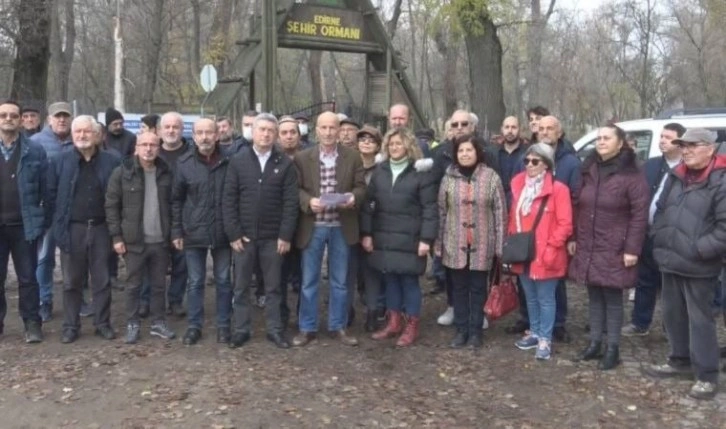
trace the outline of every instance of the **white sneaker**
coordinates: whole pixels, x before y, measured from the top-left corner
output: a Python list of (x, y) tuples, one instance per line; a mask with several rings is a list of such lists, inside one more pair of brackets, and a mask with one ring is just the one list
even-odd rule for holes
[(634, 302), (635, 300), (635, 289), (633, 288), (634, 289), (630, 289), (629, 294), (629, 298), (628, 298), (630, 302)]
[(445, 326), (449, 326), (453, 324), (454, 318), (454, 311), (453, 307), (447, 307), (446, 311), (438, 317), (437, 322), (440, 325)]
[(487, 330), (489, 327), (489, 323), (486, 317), (485, 316), (483, 320), (483, 324), (482, 328), (483, 330)]

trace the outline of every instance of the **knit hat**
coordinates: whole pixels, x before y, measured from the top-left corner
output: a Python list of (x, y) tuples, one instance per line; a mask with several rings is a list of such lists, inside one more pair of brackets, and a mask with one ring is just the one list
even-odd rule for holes
[(541, 158), (547, 165), (549, 170), (552, 171), (554, 170), (554, 149), (549, 145), (545, 143), (537, 143), (530, 146), (529, 147), (524, 155), (534, 154)]
[(107, 126), (116, 120), (124, 120), (123, 115), (117, 110), (111, 107), (110, 107), (106, 110), (105, 117), (105, 123)]
[[(159, 123), (160, 117), (159, 115), (153, 114), (148, 114), (150, 115), (146, 115), (141, 118), (141, 122), (150, 128), (156, 128), (158, 123)], [(108, 122), (108, 112), (107, 114), (107, 124)]]

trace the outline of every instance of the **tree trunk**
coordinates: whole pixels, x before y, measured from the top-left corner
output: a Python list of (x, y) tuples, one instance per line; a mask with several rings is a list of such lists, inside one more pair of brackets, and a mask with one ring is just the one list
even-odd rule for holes
[(114, 43), (115, 47), (114, 54), (114, 108), (122, 112), (125, 112), (125, 96), (123, 76), (124, 58), (123, 42), (120, 17), (114, 17)]
[(392, 18), (386, 22), (387, 32), (392, 41), (394, 37), (397, 29), (398, 22), (402, 12), (402, 4), (403, 0), (396, 0), (394, 6)]
[(16, 9), (18, 20), (18, 31), (16, 41), (16, 55), (13, 67), (13, 82), (11, 90), (11, 97), (22, 102), (32, 101), (37, 102), (42, 102), (46, 101), (49, 60), (50, 54), (50, 32), (51, 28), (50, 11), (50, 2), (46, 0), (24, 0), (21, 2), (17, 2)]
[(165, 0), (156, 0), (152, 2), (152, 10), (148, 20), (149, 30), (149, 39), (150, 43), (146, 45), (144, 69), (144, 82), (143, 103), (147, 112), (151, 112), (157, 83), (159, 63), (159, 55), (162, 49), (164, 30), (164, 26), (163, 13)]
[(229, 48), (230, 31), (233, 13), (234, 0), (221, 0), (217, 2), (217, 6), (214, 11), (212, 26), (212, 34), (209, 41), (209, 55), (211, 63), (217, 68), (220, 76), (225, 76), (225, 61)]
[(196, 77), (196, 74), (200, 73), (202, 68), (201, 59), (201, 49), (200, 45), (201, 33), (201, 19), (200, 2), (197, 0), (191, 0), (192, 12), (192, 42), (191, 55), (193, 71), (193, 76)]
[[(62, 6), (64, 10), (58, 10), (61, 6), (59, 2), (52, 2), (51, 13), (51, 19), (50, 54), (54, 79), (48, 82), (48, 94), (54, 100), (68, 100), (70, 70), (72, 65), (74, 53), (76, 35), (74, 5), (74, 0), (65, 0)], [(60, 18), (62, 14), (64, 17), (63, 25)]]
[(529, 95), (529, 103), (532, 105), (541, 103), (540, 78), (542, 71), (542, 54), (544, 34), (548, 20), (552, 13), (556, 0), (551, 0), (547, 12), (543, 15), (541, 9), (541, 0), (531, 0), (531, 23), (528, 28), (528, 40), (527, 44), (528, 48), (529, 69), (527, 83)]
[(434, 36), (434, 40), (437, 50), (444, 58), (445, 66), (445, 70), (443, 78), (444, 82), (444, 115), (451, 115), (457, 108), (456, 83), (457, 58), (458, 48), (450, 36), (448, 42), (444, 36), (443, 31), (439, 30)]
[[(486, 9), (481, 9), (476, 14), (475, 25), (466, 27), (465, 41), (469, 62), (469, 72), (471, 87), (470, 102), (471, 110), (479, 116), (482, 130), (497, 129), (504, 119), (505, 109), (503, 94), (502, 71), (502, 47), (497, 33), (497, 29)], [(472, 11), (468, 11), (470, 18)]]

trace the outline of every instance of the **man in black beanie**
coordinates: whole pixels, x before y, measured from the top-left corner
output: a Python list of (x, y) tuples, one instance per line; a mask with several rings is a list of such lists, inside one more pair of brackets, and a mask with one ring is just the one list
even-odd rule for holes
[(119, 152), (123, 158), (133, 156), (135, 151), (136, 137), (134, 134), (124, 128), (124, 119), (122, 113), (115, 109), (110, 107), (106, 111), (105, 116), (105, 120), (107, 131), (105, 144), (107, 148), (113, 149)]

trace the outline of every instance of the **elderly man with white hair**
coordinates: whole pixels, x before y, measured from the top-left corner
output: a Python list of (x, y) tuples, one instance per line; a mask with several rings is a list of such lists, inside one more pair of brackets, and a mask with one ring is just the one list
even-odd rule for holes
[(111, 290), (107, 263), (111, 249), (111, 244), (104, 207), (106, 190), (112, 171), (120, 164), (120, 159), (111, 153), (101, 151), (96, 143), (96, 121), (92, 116), (82, 115), (75, 118), (70, 126), (74, 150), (63, 152), (52, 160), (48, 178), (49, 200), (53, 210), (53, 234), (56, 244), (61, 250), (61, 261), (63, 274), (64, 316), (61, 342), (72, 343), (78, 338), (81, 326), (79, 314), (82, 302), (82, 288), (86, 277), (90, 272), (90, 286), (93, 298), (95, 334), (106, 339), (115, 339), (115, 334), (110, 323)]

